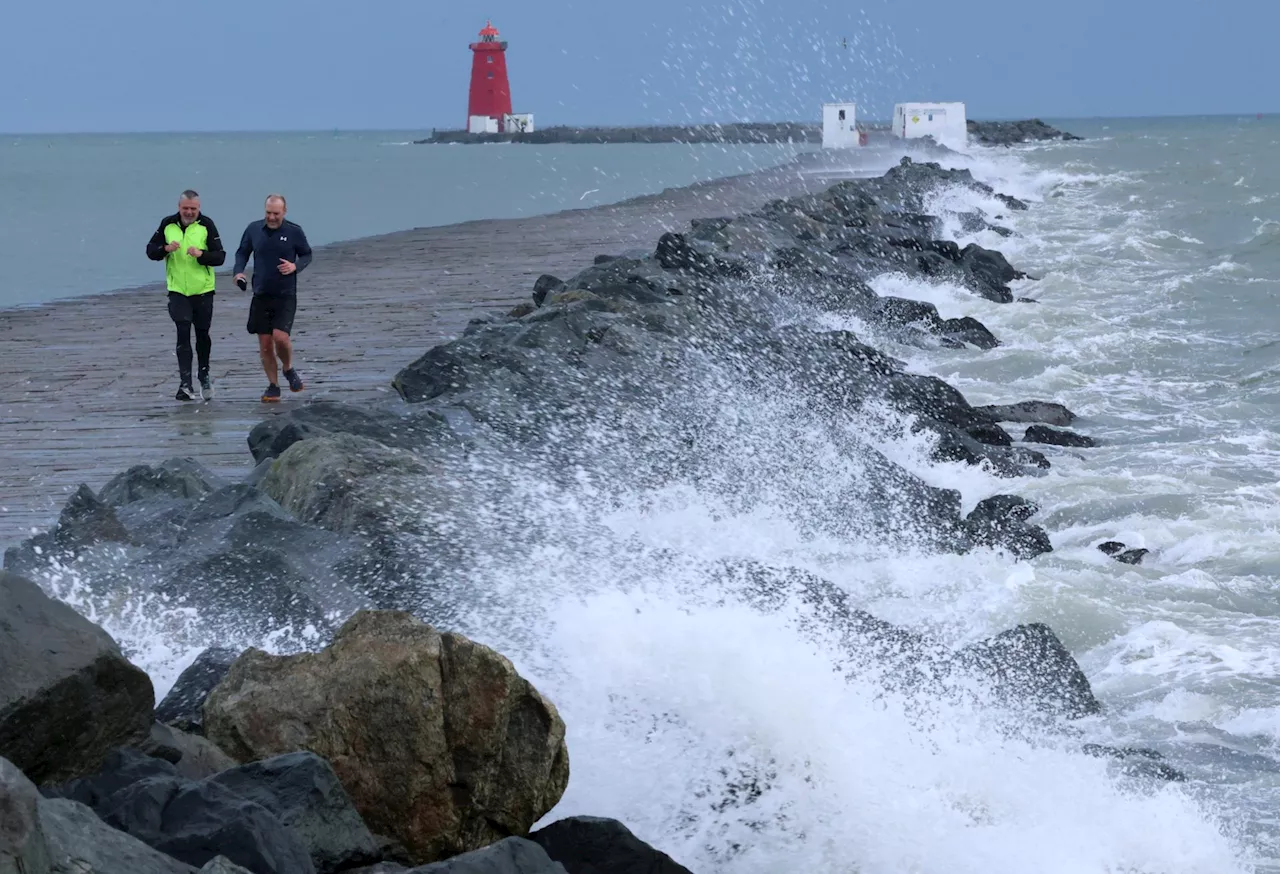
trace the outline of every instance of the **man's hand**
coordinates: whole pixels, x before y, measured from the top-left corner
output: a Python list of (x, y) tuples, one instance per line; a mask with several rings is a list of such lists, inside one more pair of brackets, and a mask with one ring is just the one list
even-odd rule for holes
[(180, 242), (171, 242), (165, 246), (164, 251), (167, 253), (171, 253), (175, 251), (180, 248)]
[(198, 258), (204, 254), (202, 250), (198, 249), (197, 247), (192, 246), (187, 249), (187, 254), (192, 257)]
[(279, 272), (283, 275), (290, 275), (296, 271), (296, 264), (285, 259), (281, 258), (278, 267)]
[(244, 289), (247, 282), (246, 275), (243, 273), (238, 273), (233, 277), (233, 281), (243, 289)]

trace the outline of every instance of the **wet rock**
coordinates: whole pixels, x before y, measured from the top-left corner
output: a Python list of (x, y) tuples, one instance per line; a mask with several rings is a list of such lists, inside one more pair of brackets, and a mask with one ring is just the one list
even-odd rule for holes
[(1168, 782), (1187, 782), (1187, 777), (1182, 772), (1167, 764), (1161, 754), (1153, 750), (1137, 748), (1118, 748), (1095, 744), (1084, 744), (1083, 751), (1088, 754), (1100, 758), (1110, 758), (1119, 762), (1121, 772), (1127, 776), (1151, 778)]
[(1089, 448), (1098, 445), (1093, 438), (1070, 431), (1057, 429), (1041, 425), (1034, 425), (1026, 429), (1023, 442), (1030, 442), (1068, 447)]
[(1131, 565), (1138, 565), (1149, 551), (1148, 549), (1142, 548), (1127, 549), (1114, 557), (1119, 562)]
[(981, 501), (965, 519), (964, 530), (969, 539), (976, 545), (1006, 549), (1017, 557), (1025, 559), (1053, 551), (1047, 532), (1040, 528), (1026, 523), (1039, 509), (1035, 504), (1021, 497), (1012, 495), (997, 495)]
[(10, 571), (34, 575), (53, 558), (69, 565), (80, 552), (97, 544), (132, 544), (133, 538), (117, 516), (114, 508), (100, 500), (87, 485), (81, 484), (65, 505), (55, 527), (5, 551), (4, 567)]
[[(1041, 454), (1023, 447), (998, 445), (979, 441), (960, 428), (944, 423), (923, 420), (916, 423), (915, 430), (930, 428), (938, 438), (929, 456), (935, 461), (956, 462), (986, 467), (996, 476), (1011, 478), (1037, 474), (1050, 468), (1048, 460)], [(981, 428), (977, 424), (969, 428)]]
[(158, 722), (153, 725), (149, 737), (139, 748), (144, 754), (173, 764), (178, 775), (189, 780), (204, 779), (236, 765), (227, 755), (204, 737), (187, 733)]
[(300, 752), (287, 754), (225, 770), (213, 777), (210, 781), (260, 805), (276, 816), (307, 850), (318, 874), (330, 874), (381, 860), (382, 856), (378, 846), (329, 763), (312, 753)]
[(116, 476), (106, 484), (98, 494), (100, 500), (117, 508), (139, 501), (157, 498), (196, 500), (228, 483), (216, 475), (195, 459), (188, 457), (173, 457), (155, 466), (137, 465)]
[(972, 425), (964, 429), (964, 433), (978, 442), (993, 446), (1013, 446), (1013, 441), (1009, 434), (1003, 430), (1000, 426), (993, 423), (981, 423), (983, 424)]
[(156, 720), (186, 732), (201, 734), (203, 729), (203, 707), (205, 699), (227, 673), (231, 665), (240, 654), (238, 650), (222, 647), (210, 647), (201, 652), (191, 664), (182, 672), (155, 711)]
[(964, 248), (959, 260), (959, 265), (963, 270), (968, 281), (968, 285), (984, 297), (998, 303), (1012, 303), (1014, 296), (1007, 284), (1026, 276), (1011, 266), (1001, 253), (981, 247), (976, 244), (970, 244)]
[(87, 806), (70, 800), (54, 798), (41, 800), (40, 805), (41, 821), (48, 840), (53, 874), (185, 874), (196, 874), (197, 869), (165, 853), (158, 851), (128, 834), (106, 823)]
[(431, 410), (418, 410), (409, 415), (389, 413), (377, 408), (369, 408), (334, 401), (318, 400), (291, 409), (286, 413), (265, 419), (252, 429), (248, 438), (249, 448), (256, 462), (278, 457), (294, 443), (308, 438), (344, 433), (365, 437), (393, 448), (413, 448), (440, 439), (448, 439), (448, 421)]
[[(839, 634), (838, 642), (852, 658), (856, 672), (867, 671), (889, 689), (907, 694), (914, 699), (932, 695), (947, 697), (960, 696), (980, 704), (988, 703), (986, 696), (973, 698), (971, 677), (1000, 703), (1021, 711), (1056, 717), (1077, 718), (1099, 712), (1101, 708), (1080, 666), (1048, 626), (1041, 623), (1021, 625), (979, 643), (955, 651), (922, 633), (891, 624), (855, 607), (849, 594), (829, 581), (797, 568), (777, 568), (746, 561), (720, 563), (712, 578), (726, 594), (767, 613), (787, 608), (790, 616), (793, 610), (802, 630), (812, 626), (821, 628), (824, 641), (832, 629)], [(1029, 512), (1029, 505), (1013, 496), (998, 496), (1010, 519)], [(958, 688), (950, 683), (956, 676), (964, 680)]]
[(220, 855), (237, 864), (261, 874), (311, 874), (315, 870), (305, 846), (267, 809), (211, 781), (190, 782), (175, 776), (154, 776), (128, 785), (105, 798), (96, 809), (104, 822), (157, 850), (193, 866), (201, 866)]
[(967, 120), (967, 128), (970, 138), (980, 144), (992, 146), (1005, 146), (1022, 143), (1053, 140), (1074, 141), (1082, 138), (1049, 126), (1039, 119), (1003, 122)]
[(61, 798), (77, 802), (97, 810), (114, 794), (131, 785), (152, 778), (176, 778), (180, 776), (174, 764), (166, 759), (148, 754), (140, 749), (122, 747), (114, 750), (106, 756), (100, 768), (92, 775), (59, 783), (49, 783), (41, 787), (42, 794), (49, 798)]
[(543, 274), (534, 282), (532, 298), (536, 306), (541, 307), (548, 295), (562, 291), (566, 289), (565, 283), (554, 275)]
[(49, 598), (36, 584), (6, 571), (0, 571), (0, 753), (36, 782), (66, 779), (93, 771), (113, 748), (145, 739), (153, 720), (154, 692), (149, 676), (124, 658), (117, 644), (106, 632), (63, 603)]
[(28, 778), (10, 761), (0, 757), (0, 874), (49, 874), (50, 866), (49, 851), (39, 813), (40, 794)]
[(994, 349), (1000, 345), (999, 340), (979, 321), (971, 317), (954, 318), (943, 321), (937, 331), (941, 336), (958, 340), (984, 350)]
[(508, 837), (489, 846), (459, 855), (444, 861), (411, 869), (407, 874), (566, 874), (564, 867), (549, 858), (538, 844), (520, 837)]
[(1128, 549), (1124, 543), (1117, 541), (1108, 541), (1098, 545), (1097, 548), (1105, 554), (1109, 555), (1119, 562), (1131, 565), (1138, 565), (1150, 550), (1143, 548)]
[(218, 856), (203, 865), (200, 870), (201, 874), (254, 874), (247, 869), (235, 864), (223, 856)]
[(986, 641), (963, 648), (957, 654), (959, 662), (992, 678), (998, 693), (1007, 700), (1026, 703), (1048, 715), (1078, 718), (1097, 713), (1102, 709), (1078, 663), (1049, 627), (1041, 622), (1017, 626)]
[(988, 417), (990, 421), (1020, 423), (1040, 423), (1065, 427), (1075, 421), (1076, 415), (1063, 405), (1044, 401), (1025, 401), (1010, 405), (999, 405), (979, 406), (974, 409)]
[(252, 649), (243, 654), (205, 704), (208, 737), (243, 762), (306, 748), (330, 761), (364, 819), (373, 830), (400, 840), (418, 864), (487, 845), (508, 834), (523, 834), (558, 801), (567, 783), (569, 770), (563, 723), (556, 711), (501, 655), (455, 634), (439, 632), (404, 612), (360, 611), (341, 628), (331, 644), (321, 652), (279, 657)]
[(523, 302), (510, 310), (507, 314), (508, 318), (518, 319), (537, 311), (537, 305), (531, 302)]
[(603, 871), (612, 874), (689, 874), (688, 870), (663, 853), (636, 837), (627, 827), (617, 820), (595, 817), (579, 816), (559, 820), (529, 835), (529, 839), (543, 848), (551, 859), (563, 865), (568, 874), (596, 874)]

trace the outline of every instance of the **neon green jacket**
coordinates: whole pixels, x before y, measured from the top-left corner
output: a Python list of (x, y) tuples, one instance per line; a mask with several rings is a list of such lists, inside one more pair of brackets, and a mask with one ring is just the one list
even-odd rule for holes
[[(167, 290), (187, 296), (198, 295), (214, 291), (214, 268), (224, 264), (226, 256), (218, 231), (212, 220), (202, 214), (191, 224), (184, 228), (177, 213), (163, 219), (147, 244), (146, 253), (151, 260), (166, 262)], [(193, 246), (203, 252), (198, 258), (187, 254), (187, 249)], [(179, 242), (179, 249), (166, 253), (164, 248), (172, 242)]]

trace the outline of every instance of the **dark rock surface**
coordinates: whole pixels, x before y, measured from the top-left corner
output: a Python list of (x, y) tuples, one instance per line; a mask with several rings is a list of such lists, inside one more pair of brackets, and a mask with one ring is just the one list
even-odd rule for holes
[(113, 638), (62, 602), (49, 598), (36, 584), (6, 571), (0, 571), (0, 753), (35, 781), (61, 780), (94, 770), (113, 748), (145, 738), (153, 721), (154, 692), (149, 676), (126, 660)]
[(691, 873), (664, 853), (637, 838), (624, 824), (612, 819), (580, 816), (559, 820), (530, 834), (529, 839), (542, 847), (548, 857), (562, 865), (568, 874), (683, 874)]
[(155, 711), (155, 720), (184, 731), (200, 734), (203, 730), (203, 704), (209, 694), (223, 678), (239, 654), (238, 650), (221, 647), (211, 647), (201, 652), (191, 664), (181, 673)]
[(509, 837), (480, 849), (471, 851), (443, 861), (411, 869), (407, 874), (566, 874), (565, 868), (557, 862), (553, 861), (538, 844), (521, 837)]
[[(46, 797), (67, 799), (93, 810), (105, 823), (180, 861), (199, 867), (219, 855), (253, 871), (309, 873), (315, 870), (305, 844), (270, 809), (218, 782), (217, 778), (195, 781), (182, 778), (172, 764), (133, 750), (121, 749), (111, 753), (99, 774), (43, 789)], [(296, 811), (296, 798), (280, 803), (283, 808)], [(259, 787), (258, 793), (269, 793), (271, 786)]]
[(1069, 652), (1049, 627), (1040, 622), (1017, 626), (987, 641), (967, 647), (958, 653), (963, 663), (981, 670), (995, 679), (997, 690), (1005, 696), (1019, 700), (1036, 702), (1040, 708), (1053, 714), (1076, 718), (1100, 712), (1101, 706), (1094, 695), (1085, 675)]
[(89, 808), (73, 800), (43, 799), (40, 803), (41, 820), (48, 840), (52, 862), (51, 874), (183, 874), (196, 874), (198, 869), (154, 848), (105, 822)]
[(50, 866), (49, 851), (39, 812), (40, 795), (35, 786), (12, 762), (0, 757), (0, 871), (4, 874), (47, 874)]
[(1138, 565), (1149, 552), (1147, 548), (1127, 548), (1124, 543), (1117, 541), (1107, 541), (1097, 546), (1100, 551), (1112, 557), (1117, 561), (1125, 564)]
[(1068, 426), (1075, 421), (1076, 415), (1064, 406), (1055, 403), (1040, 401), (1025, 401), (1008, 405), (981, 406), (974, 408), (993, 422), (1032, 423), (1041, 423), (1057, 426)]
[(1053, 140), (1073, 141), (1084, 138), (1051, 127), (1039, 119), (1007, 122), (983, 121), (968, 120), (967, 127), (971, 142), (976, 142), (983, 145), (1006, 146), (1020, 143)]
[(1024, 442), (1030, 442), (1068, 447), (1089, 448), (1098, 445), (1093, 438), (1071, 431), (1052, 428), (1042, 425), (1034, 425), (1027, 428), (1023, 438)]
[[(955, 651), (915, 631), (895, 626), (853, 606), (849, 595), (831, 582), (795, 568), (774, 568), (752, 562), (723, 562), (711, 576), (724, 591), (766, 612), (799, 602), (814, 626), (839, 631), (845, 649), (863, 669), (897, 690), (935, 695), (973, 697), (969, 685), (950, 686), (951, 679), (960, 675), (974, 677), (997, 700), (1020, 711), (1073, 719), (1099, 712), (1100, 706), (1080, 666), (1050, 628), (1040, 623), (1017, 626), (991, 638)], [(1031, 512), (1032, 505), (1001, 495), (992, 505), (1004, 506), (1003, 516), (1013, 521)]]
[(273, 814), (298, 838), (309, 853), (318, 874), (330, 874), (379, 861), (382, 857), (379, 847), (329, 763), (312, 753), (299, 752), (279, 756), (229, 769), (214, 776), (211, 781), (265, 808)]

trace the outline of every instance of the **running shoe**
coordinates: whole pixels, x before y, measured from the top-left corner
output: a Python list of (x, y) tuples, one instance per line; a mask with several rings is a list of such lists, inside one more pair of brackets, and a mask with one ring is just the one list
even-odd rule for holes
[(214, 395), (214, 388), (210, 377), (206, 376), (200, 379), (200, 385), (203, 396), (206, 400), (211, 399)]
[(284, 370), (284, 375), (288, 381), (291, 392), (301, 392), (304, 388), (304, 384), (300, 376), (295, 369)]
[(191, 386), (186, 384), (181, 384), (175, 395), (176, 400), (186, 401), (195, 400), (195, 393)]
[(271, 383), (263, 393), (261, 399), (264, 402), (279, 402), (281, 398), (281, 391), (278, 385)]

